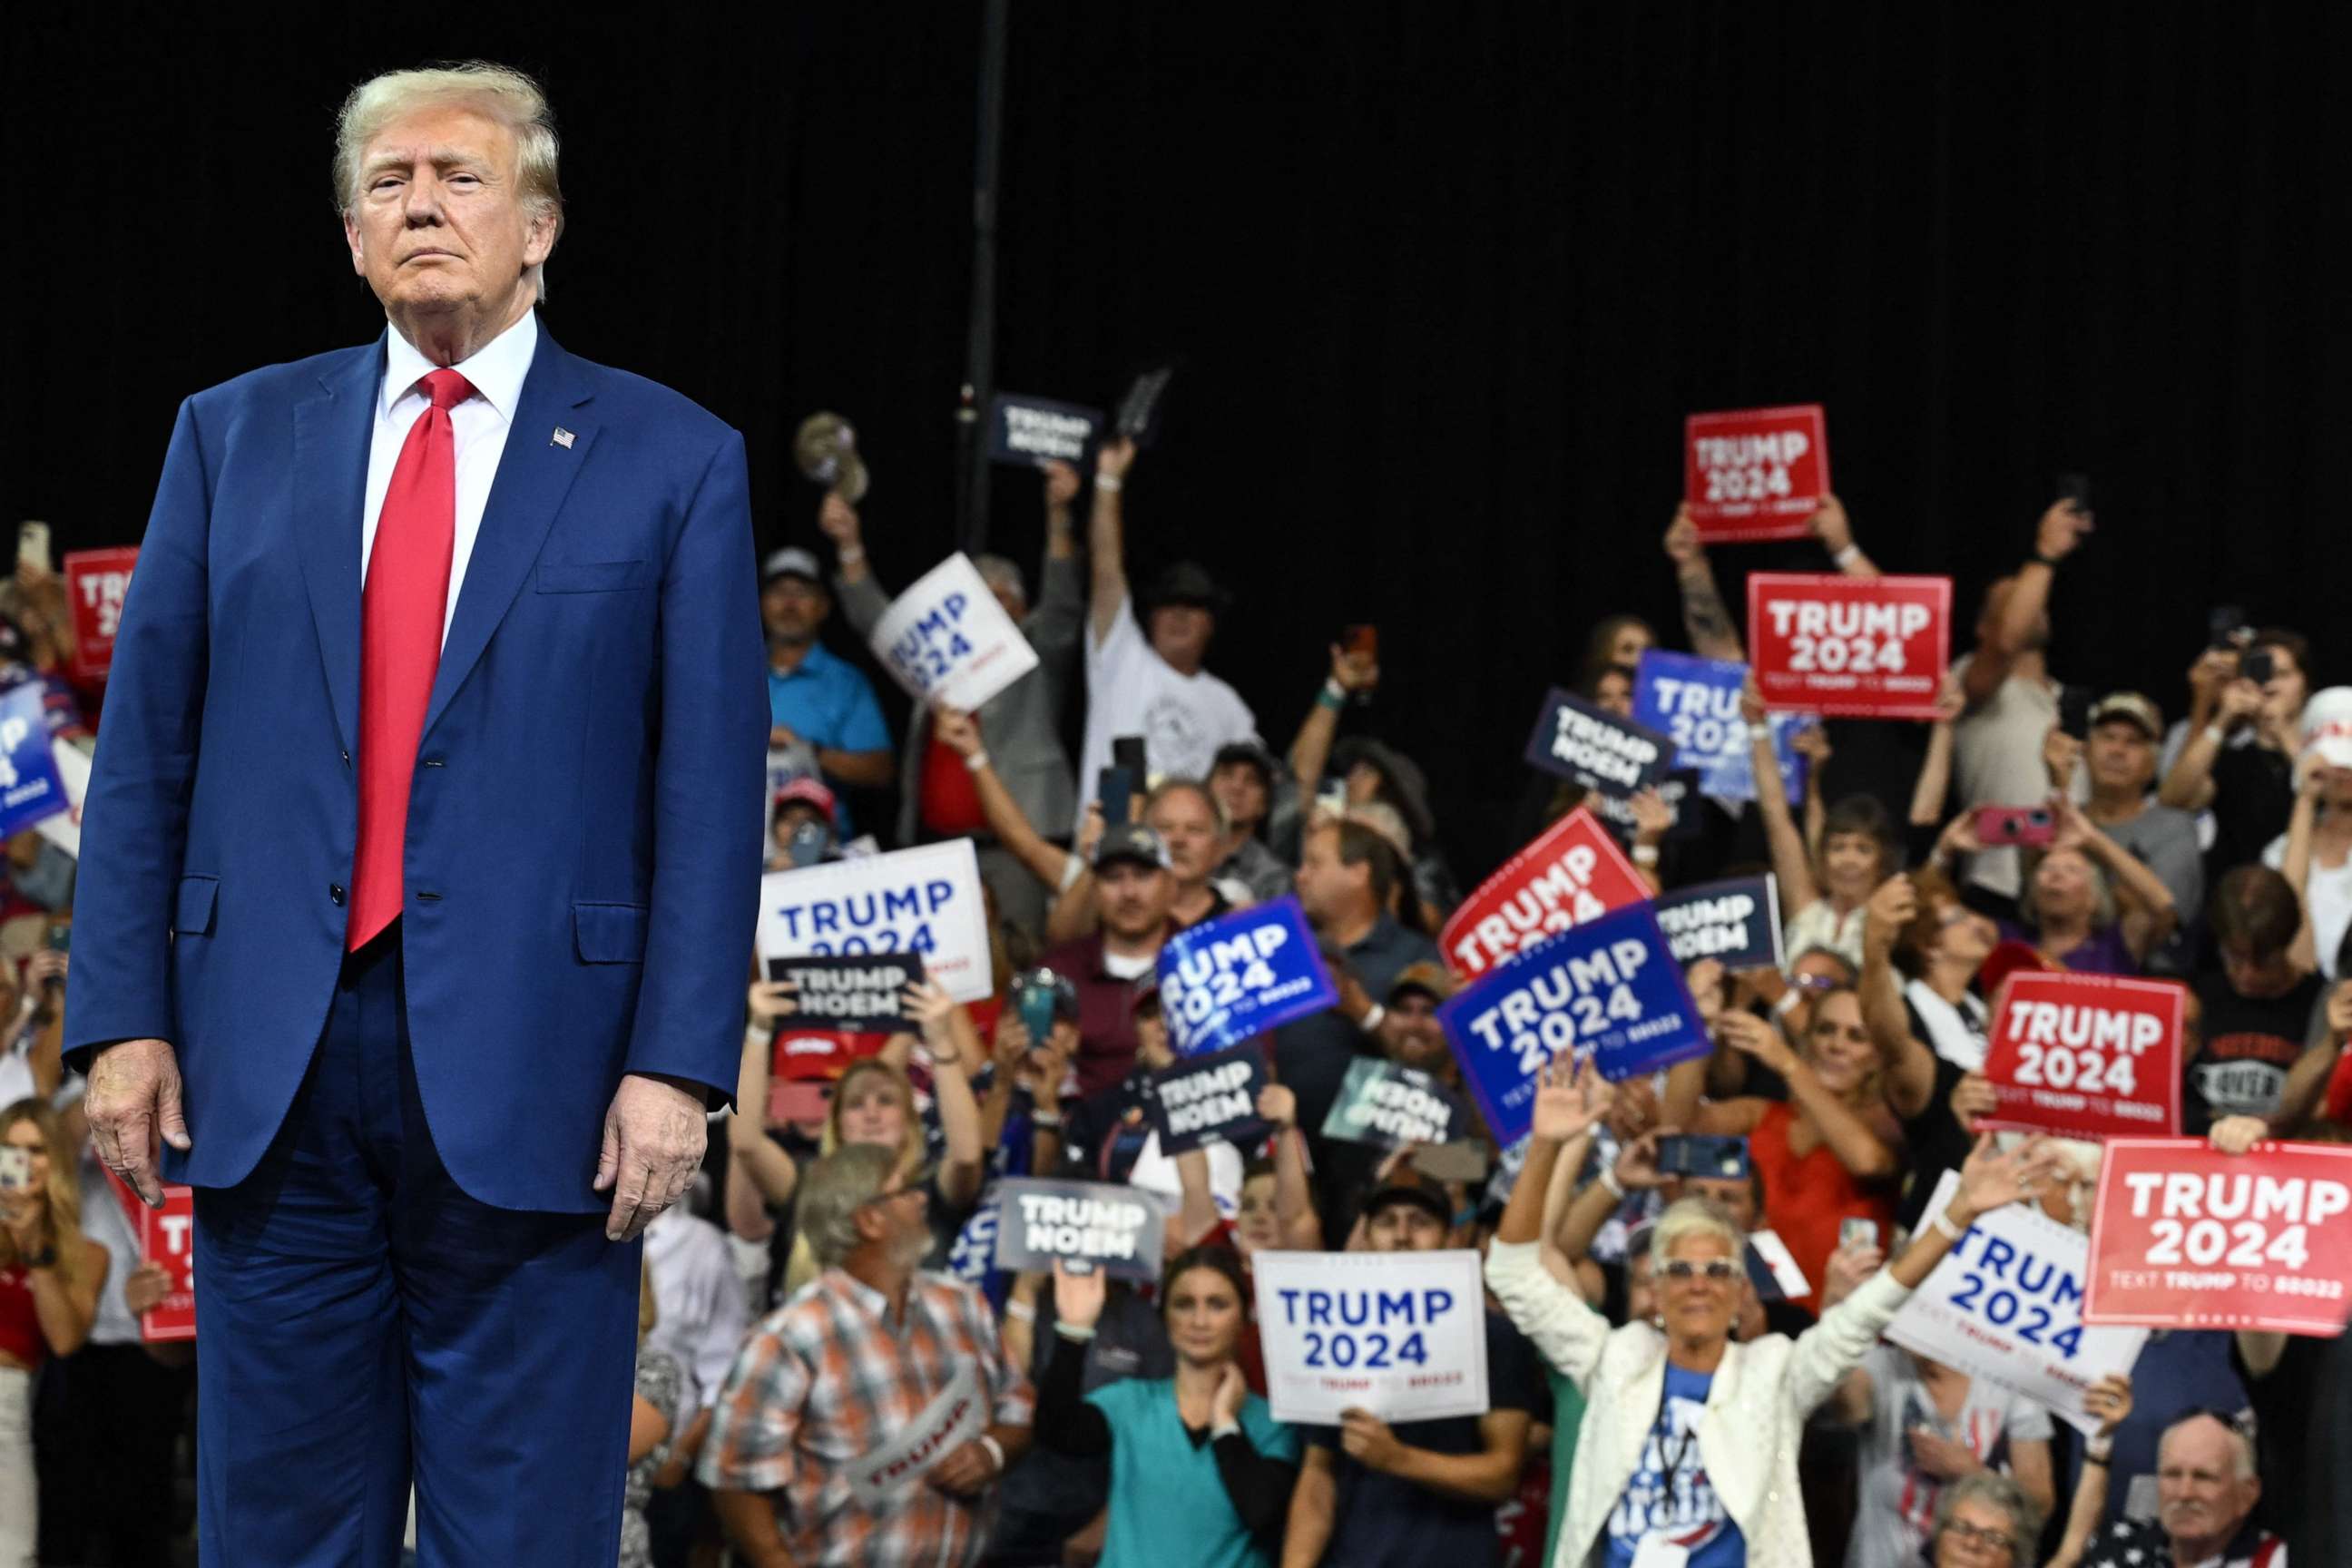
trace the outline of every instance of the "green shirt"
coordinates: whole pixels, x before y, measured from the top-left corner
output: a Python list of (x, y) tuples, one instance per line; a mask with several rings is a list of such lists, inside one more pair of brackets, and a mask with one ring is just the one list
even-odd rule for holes
[[(1275, 1555), (1251, 1535), (1226, 1494), (1210, 1443), (1195, 1446), (1181, 1419), (1172, 1380), (1130, 1379), (1101, 1386), (1085, 1397), (1104, 1415), (1112, 1435), (1111, 1471), (1107, 1536), (1099, 1568), (1270, 1568)], [(1254, 1394), (1246, 1398), (1239, 1420), (1244, 1434), (1261, 1455), (1296, 1463), (1300, 1442), (1289, 1426), (1273, 1420), (1266, 1401)]]

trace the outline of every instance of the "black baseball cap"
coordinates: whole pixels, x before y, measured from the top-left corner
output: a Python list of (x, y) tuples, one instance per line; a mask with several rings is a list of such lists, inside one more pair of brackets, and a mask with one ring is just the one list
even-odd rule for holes
[(1400, 1204), (1418, 1207), (1432, 1216), (1440, 1226), (1450, 1227), (1454, 1220), (1453, 1205), (1443, 1188), (1416, 1173), (1393, 1180), (1374, 1190), (1366, 1200), (1361, 1213), (1367, 1223), (1383, 1209)]
[(1262, 741), (1252, 738), (1226, 743), (1218, 750), (1212, 763), (1211, 773), (1234, 763), (1250, 765), (1258, 771), (1263, 784), (1269, 791), (1274, 787), (1279, 775), (1278, 765), (1273, 754)]
[(1188, 605), (1204, 608), (1222, 616), (1231, 603), (1231, 596), (1201, 564), (1192, 562), (1180, 562), (1164, 568), (1152, 582), (1143, 600), (1148, 610), (1171, 605)]
[(1164, 843), (1155, 830), (1144, 823), (1129, 822), (1108, 828), (1096, 848), (1092, 864), (1097, 869), (1120, 860), (1160, 869), (1170, 868), (1171, 860)]

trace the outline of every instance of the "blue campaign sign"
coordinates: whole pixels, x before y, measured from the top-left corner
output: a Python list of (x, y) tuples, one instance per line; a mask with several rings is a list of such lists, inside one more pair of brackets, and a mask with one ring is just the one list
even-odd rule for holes
[[(1756, 794), (1750, 746), (1738, 700), (1748, 668), (1743, 662), (1717, 660), (1653, 648), (1643, 651), (1636, 668), (1633, 715), (1638, 722), (1668, 735), (1675, 747), (1675, 764), (1698, 771), (1700, 793), (1723, 801), (1751, 801)], [(1813, 721), (1802, 714), (1776, 713), (1769, 716), (1774, 747), (1792, 805), (1802, 804), (1808, 762), (1791, 744), (1793, 735)]]
[(1295, 895), (1237, 911), (1181, 931), (1165, 943), (1157, 960), (1160, 1006), (1172, 1049), (1181, 1057), (1223, 1050), (1280, 1025), (1324, 1010), (1338, 1002), (1337, 988), (1322, 963), (1315, 940)]
[(1450, 1046), (1497, 1142), (1507, 1145), (1529, 1131), (1535, 1076), (1558, 1053), (1593, 1058), (1605, 1079), (1623, 1079), (1709, 1053), (1711, 1043), (1650, 904), (1625, 907), (1524, 948), (1442, 1004), (1438, 1015)]
[(1672, 742), (1667, 735), (1624, 719), (1556, 688), (1549, 691), (1526, 750), (1526, 760), (1534, 766), (1568, 777), (1586, 789), (1604, 795), (1625, 796), (1656, 784), (1671, 764)]
[(52, 753), (43, 700), (43, 689), (38, 682), (26, 682), (0, 697), (0, 837), (12, 836), (45, 819), (68, 811), (71, 806)]

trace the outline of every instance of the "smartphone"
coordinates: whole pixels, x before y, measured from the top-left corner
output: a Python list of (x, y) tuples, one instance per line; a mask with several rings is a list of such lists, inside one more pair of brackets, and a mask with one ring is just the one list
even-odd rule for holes
[(30, 1150), (14, 1145), (0, 1145), (0, 1191), (17, 1191), (30, 1187), (32, 1176), (32, 1153)]
[(2086, 740), (2091, 711), (2094, 705), (2094, 693), (2089, 687), (2072, 684), (2061, 686), (2058, 702), (2058, 727), (2062, 733), (2077, 740)]
[(1486, 1144), (1475, 1139), (1423, 1146), (1415, 1152), (1412, 1162), (1417, 1171), (1437, 1181), (1474, 1184), (1484, 1182), (1489, 1173), (1490, 1163)]
[(2056, 487), (2059, 500), (2079, 511), (2088, 514), (2091, 510), (2091, 489), (2089, 477), (2085, 474), (2077, 472), (2059, 474)]
[(46, 937), (47, 946), (52, 951), (63, 952), (69, 952), (71, 926), (69, 922), (53, 921), (47, 925)]
[(1838, 1247), (1841, 1250), (1850, 1247), (1876, 1248), (1879, 1245), (1877, 1223), (1866, 1218), (1849, 1217), (1841, 1221), (1838, 1236)]
[(1112, 743), (1112, 765), (1129, 770), (1131, 779), (1139, 783), (1149, 778), (1145, 738), (1139, 735), (1114, 737)]
[(1055, 1021), (1055, 994), (1051, 987), (1031, 984), (1022, 989), (1017, 999), (1018, 1013), (1034, 1046), (1042, 1047), (1050, 1037)]
[(786, 845), (786, 854), (792, 867), (797, 868), (817, 865), (822, 862), (831, 843), (832, 835), (828, 827), (816, 821), (803, 821), (793, 829)]
[(51, 552), (51, 534), (49, 525), (45, 521), (26, 521), (20, 523), (17, 556), (18, 565), (30, 564), (44, 574), (53, 571)]
[(1123, 826), (1129, 819), (1137, 774), (1125, 766), (1113, 766), (1099, 770), (1097, 795), (1108, 827)]
[(2242, 657), (2240, 667), (2240, 676), (2259, 685), (2266, 684), (2275, 674), (2275, 662), (2273, 651), (2268, 647), (2249, 649)]
[(1661, 1174), (1717, 1179), (1735, 1179), (1746, 1176), (1749, 1167), (1745, 1138), (1735, 1136), (1711, 1135), (1683, 1135), (1662, 1138), (1657, 1146), (1656, 1167)]
[(1975, 816), (1976, 837), (1985, 847), (2013, 846), (2031, 847), (2047, 847), (2054, 839), (2055, 821), (2049, 808), (1992, 805), (1978, 807)]
[(1341, 647), (1347, 654), (1376, 660), (1378, 656), (1378, 627), (1370, 624), (1349, 625), (1342, 631)]

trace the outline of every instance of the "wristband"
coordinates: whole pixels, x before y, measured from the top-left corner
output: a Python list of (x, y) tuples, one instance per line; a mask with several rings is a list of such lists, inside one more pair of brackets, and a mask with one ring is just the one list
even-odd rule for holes
[(845, 544), (837, 547), (837, 560), (844, 567), (858, 563), (865, 559), (865, 552), (859, 544)]
[(1055, 1327), (1055, 1333), (1062, 1338), (1076, 1342), (1082, 1343), (1091, 1341), (1096, 1335), (1096, 1328), (1091, 1325), (1082, 1327), (1062, 1321), (1057, 1321)]
[(1348, 699), (1348, 692), (1334, 677), (1327, 679), (1317, 697), (1318, 704), (1336, 711), (1344, 708)]
[(1637, 843), (1631, 848), (1631, 858), (1637, 866), (1654, 867), (1660, 860), (1660, 851), (1657, 846)]
[(2054, 574), (2059, 568), (2061, 563), (2056, 559), (2042, 553), (2038, 550), (2030, 557), (2031, 563), (2042, 564)]
[(1617, 1175), (1612, 1163), (1601, 1166), (1598, 1179), (1601, 1185), (1615, 1198), (1621, 1201), (1627, 1197), (1626, 1190)]
[(963, 759), (964, 764), (969, 772), (976, 773), (990, 765), (990, 755), (983, 747), (968, 755)]
[(990, 1435), (984, 1433), (978, 1436), (975, 1440), (985, 1449), (991, 1458), (997, 1474), (1002, 1475), (1006, 1468), (1006, 1459), (1000, 1444)]
[(1213, 1426), (1212, 1430), (1212, 1442), (1231, 1436), (1241, 1435), (1243, 1430), (1237, 1421), (1226, 1420)]
[(1052, 1130), (1057, 1130), (1063, 1126), (1063, 1118), (1059, 1112), (1033, 1110), (1031, 1115), (1032, 1128)]
[(2210, 724), (2201, 733), (2202, 737), (2218, 748), (2225, 744), (2227, 732), (2224, 727), (2218, 721)]
[(1122, 481), (1117, 478), (1097, 471), (1094, 482), (1097, 490), (1116, 493), (1123, 489)]
[(1790, 987), (1774, 1005), (1775, 1013), (1785, 1017), (1802, 1004), (1802, 993), (1799, 988)]
[(1832, 553), (1832, 558), (1833, 563), (1842, 568), (1849, 566), (1862, 555), (1858, 544), (1849, 542), (1846, 546)]
[(1748, 735), (1751, 742), (1769, 742), (1772, 738), (1772, 732), (1769, 722), (1753, 722), (1747, 726)]
[(1930, 1217), (1930, 1226), (1951, 1242), (1958, 1242), (1964, 1234), (1964, 1228), (1955, 1225), (1945, 1211), (1939, 1211)]
[(2092, 1439), (2085, 1443), (2083, 1455), (2084, 1462), (2096, 1464), (2105, 1467), (2108, 1466), (2112, 1458), (2113, 1438)]
[(1074, 852), (1066, 856), (1063, 872), (1056, 892), (1066, 893), (1071, 889), (1085, 873), (1087, 868), (1083, 858)]
[(1034, 1323), (1035, 1317), (1035, 1309), (1033, 1304), (1016, 1300), (1008, 1300), (1004, 1308), (1004, 1316), (1013, 1321)]
[(1383, 1005), (1375, 1003), (1358, 1022), (1358, 1028), (1366, 1035), (1375, 1034), (1385, 1021), (1386, 1014)]

